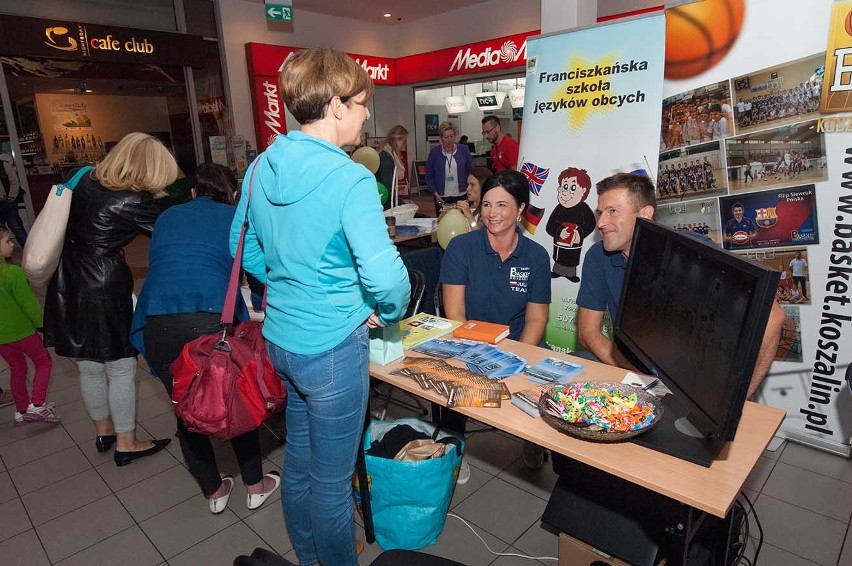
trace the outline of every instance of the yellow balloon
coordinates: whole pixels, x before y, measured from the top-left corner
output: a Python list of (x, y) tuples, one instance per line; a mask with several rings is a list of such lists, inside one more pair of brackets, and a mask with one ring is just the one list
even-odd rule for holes
[(442, 249), (446, 249), (451, 239), (460, 234), (467, 233), (470, 229), (469, 223), (462, 213), (456, 209), (450, 209), (444, 216), (438, 224), (437, 229), (437, 236), (438, 242)]
[(367, 146), (363, 146), (354, 151), (351, 157), (352, 160), (365, 166), (371, 173), (375, 174), (379, 168), (380, 160), (378, 152), (374, 148)]

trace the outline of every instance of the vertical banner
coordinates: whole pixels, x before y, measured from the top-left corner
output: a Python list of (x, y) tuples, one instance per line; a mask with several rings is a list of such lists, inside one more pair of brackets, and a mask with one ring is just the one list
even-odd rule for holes
[(576, 298), (580, 283), (583, 253), (599, 238), (594, 211), (596, 203), (595, 183), (615, 173), (645, 170), (654, 178), (659, 148), (660, 110), (662, 102), (665, 20), (662, 14), (626, 21), (529, 39), (527, 45), (526, 89), (524, 107), (524, 135), (521, 142), (519, 170), (526, 175), (530, 186), (530, 206), (525, 212), (522, 221), (528, 235), (551, 252), (553, 293), (545, 339), (553, 349), (565, 352), (581, 349), (576, 332)]
[[(782, 272), (776, 298), (788, 314), (774, 362), (756, 400), (788, 412), (779, 432), (780, 436), (848, 456), (852, 431), (852, 402), (847, 385), (852, 357), (852, 117), (852, 2), (780, 0), (706, 0), (669, 9), (667, 18), (704, 31), (707, 38), (721, 38), (718, 45), (705, 46), (708, 52), (728, 52), (708, 65), (682, 73), (668, 73), (664, 89), (658, 198), (679, 203), (679, 215), (669, 214), (674, 205), (657, 206), (657, 220), (680, 227), (705, 218), (683, 214), (699, 207), (706, 212), (711, 236), (732, 252)], [(717, 173), (715, 187), (693, 187), (679, 171), (700, 154), (707, 154)], [(701, 47), (702, 42), (676, 42), (668, 35), (673, 52)]]

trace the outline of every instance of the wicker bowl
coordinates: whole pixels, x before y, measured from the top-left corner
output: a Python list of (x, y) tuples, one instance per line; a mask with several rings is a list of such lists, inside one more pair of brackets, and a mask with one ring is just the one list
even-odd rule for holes
[(389, 217), (393, 216), (397, 225), (403, 224), (407, 221), (413, 219), (419, 208), (417, 204), (410, 203), (408, 204), (399, 205), (388, 210), (384, 211), (384, 216)]
[(625, 441), (648, 431), (659, 423), (663, 415), (663, 406), (661, 400), (636, 387), (622, 383), (604, 382), (592, 382), (589, 384), (596, 388), (603, 388), (611, 390), (618, 390), (627, 395), (635, 392), (639, 399), (653, 406), (654, 419), (651, 423), (642, 429), (619, 432), (612, 432), (593, 426), (579, 426), (552, 415), (547, 410), (547, 400), (552, 398), (554, 390), (553, 386), (543, 391), (538, 404), (539, 411), (544, 421), (561, 432), (585, 440), (600, 442), (614, 442)]

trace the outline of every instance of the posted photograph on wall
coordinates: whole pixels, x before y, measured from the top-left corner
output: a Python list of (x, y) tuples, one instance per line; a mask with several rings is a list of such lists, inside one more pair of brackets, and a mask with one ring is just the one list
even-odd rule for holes
[(819, 244), (815, 188), (813, 184), (780, 189), (720, 197), (719, 202), (720, 223), (723, 232), (724, 248), (732, 250), (742, 250), (755, 248)]
[(440, 118), (438, 114), (424, 114), (425, 122), (425, 129), (427, 137), (439, 135), (439, 120)]
[(781, 273), (775, 300), (782, 304), (811, 305), (807, 247), (796, 247), (796, 248), (770, 249), (755, 249), (738, 253), (745, 258), (777, 271)]
[(774, 359), (780, 361), (803, 362), (800, 317), (800, 308), (795, 306), (782, 305), (786, 315), (786, 319), (782, 327), (780, 340)]
[(816, 183), (827, 180), (826, 154), (824, 134), (818, 132), (816, 120), (803, 122), (730, 138), (726, 142), (727, 176), (730, 193), (739, 193), (812, 182)]
[(716, 199), (709, 199), (671, 204), (662, 204), (657, 207), (656, 220), (662, 224), (677, 230), (695, 232), (710, 237), (717, 245), (721, 245), (722, 240)]
[(681, 93), (664, 99), (662, 113), (660, 151), (727, 138), (734, 134), (734, 128), (730, 86), (728, 80), (716, 83)]
[(659, 154), (657, 193), (659, 202), (691, 200), (697, 198), (704, 198), (714, 195), (726, 194), (726, 183), (724, 163), (719, 142), (711, 142), (704, 144), (684, 147)]
[(789, 124), (818, 117), (822, 82), (824, 72), (825, 52), (782, 65), (768, 68), (733, 79), (734, 89), (734, 114), (737, 134), (742, 134), (777, 126)]

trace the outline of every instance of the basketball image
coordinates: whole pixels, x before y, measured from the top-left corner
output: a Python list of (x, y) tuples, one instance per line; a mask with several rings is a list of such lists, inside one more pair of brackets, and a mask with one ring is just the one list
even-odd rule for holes
[(732, 236), (734, 243), (741, 245), (747, 243), (749, 239), (748, 233), (744, 231), (736, 231)]
[(685, 79), (703, 73), (712, 67), (726, 55), (737, 39), (743, 23), (745, 8), (745, 0), (705, 0), (680, 6), (666, 10), (665, 79)]

